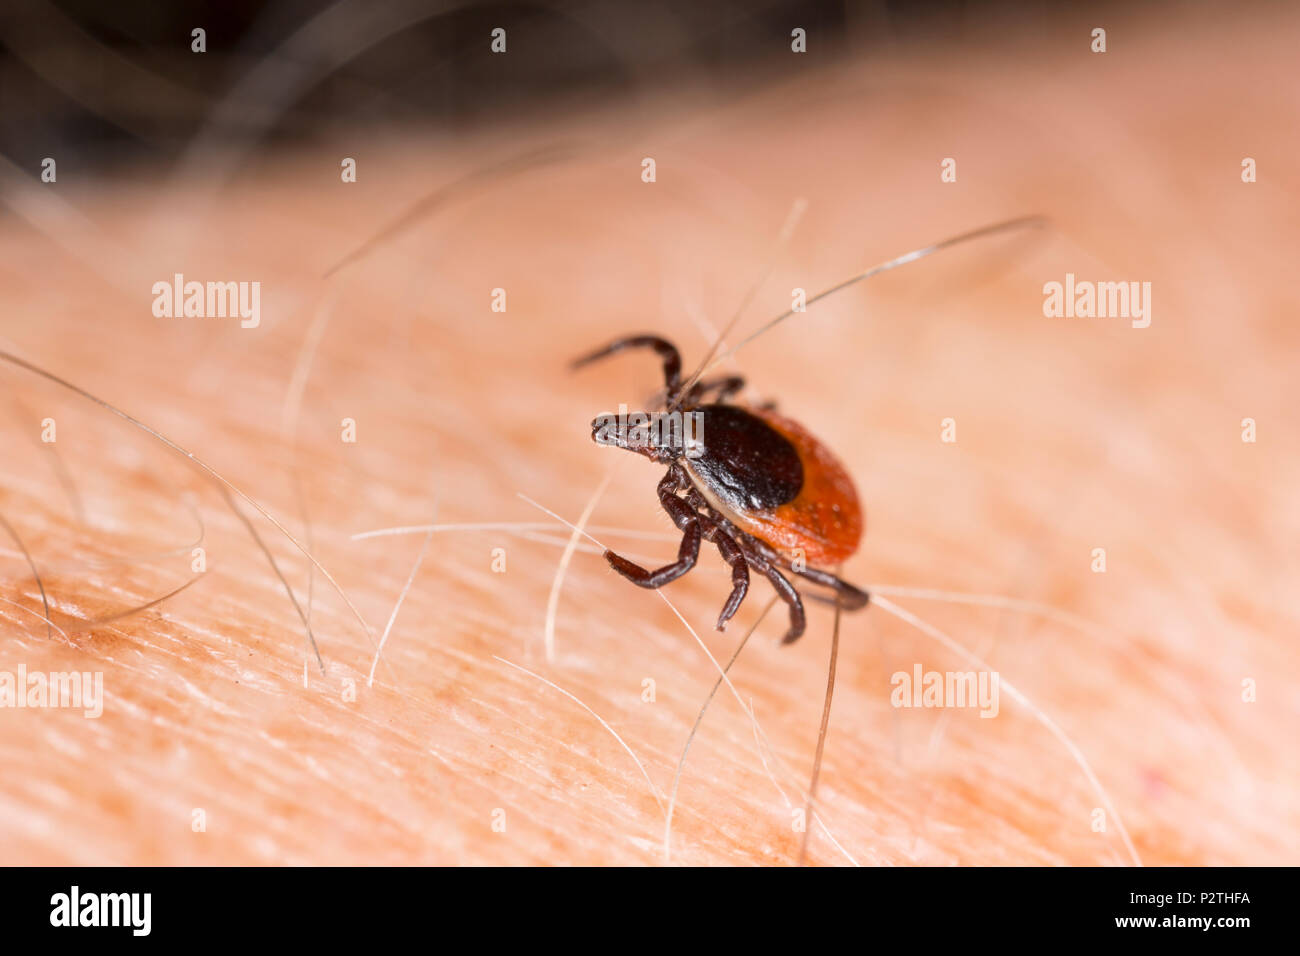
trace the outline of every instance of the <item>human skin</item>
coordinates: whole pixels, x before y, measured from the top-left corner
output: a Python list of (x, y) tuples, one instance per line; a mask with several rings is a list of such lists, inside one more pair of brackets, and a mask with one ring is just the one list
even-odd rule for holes
[[(567, 360), (625, 332), (654, 331), (678, 342), (691, 369), (762, 276), (731, 343), (791, 303), (889, 257), (1000, 219), (1036, 212), (1050, 224), (941, 253), (822, 301), (739, 350), (732, 368), (835, 450), (855, 477), (868, 515), (865, 540), (841, 573), (892, 602), (841, 617), (837, 677), (806, 860), (814, 864), (1295, 864), (1297, 679), (1297, 480), (1294, 251), (1298, 99), (1287, 29), (1245, 9), (1169, 28), (1115, 18), (1106, 55), (1088, 53), (1089, 22), (1064, 20), (1048, 38), (1006, 33), (955, 49), (910, 50), (822, 68), (776, 88), (675, 94), (442, 140), (411, 133), (350, 135), (232, 166), (41, 183), (5, 167), (0, 346), (131, 414), (195, 455), (277, 519), (337, 582), (357, 614), (286, 535), (210, 473), (103, 408), (13, 364), (0, 367), (7, 402), (0, 509), (37, 567), (51, 613), (15, 539), (0, 536), (0, 670), (103, 672), (106, 701), (97, 720), (70, 709), (1, 711), (0, 857), (8, 864), (657, 864), (665, 860), (665, 808), (686, 739), (725, 662), (772, 597), (761, 578), (724, 634), (712, 629), (730, 580), (714, 549), (660, 597), (615, 575), (583, 536), (556, 585), (570, 531), (521, 496), (575, 523), (590, 505), (590, 534), (651, 567), (674, 559), (677, 543), (653, 492), (663, 469), (589, 439), (596, 413), (642, 405), (662, 383), (652, 355), (628, 354), (570, 375)], [(703, 719), (680, 777), (667, 859), (676, 864), (794, 863), (822, 711), (834, 613), (810, 603), (808, 633), (787, 647), (780, 604), (758, 627)], [(976, 665), (886, 608), (902, 606), (998, 671), (1003, 687), (998, 714), (890, 706), (891, 674)], [(261, 281), (261, 323), (153, 316), (153, 282), (187, 279)], [(1043, 284), (1065, 278), (1151, 282), (1152, 320), (1044, 317)], [(474, 169), (558, 142), (562, 158), (479, 179), (326, 279), (326, 271), (426, 196)], [(453, 529), (433, 533), (368, 683), (377, 645), (426, 539), (422, 532), (354, 540), (357, 532), (429, 524), (553, 523), (549, 530)], [(1014, 608), (897, 595), (890, 586), (1020, 599)], [(248, 517), (310, 619), (322, 673), (290, 597), (235, 508)], [(189, 581), (200, 534), (206, 571), (184, 592), (138, 613), (94, 626)], [(777, 239), (797, 199), (807, 205), (786, 242)], [(358, 182), (338, 181), (343, 156), (358, 158)], [(1242, 158), (1258, 161), (1258, 182), (1241, 182)], [(956, 159), (957, 182), (939, 181), (943, 158)], [(656, 182), (641, 182), (643, 157), (656, 159)]]

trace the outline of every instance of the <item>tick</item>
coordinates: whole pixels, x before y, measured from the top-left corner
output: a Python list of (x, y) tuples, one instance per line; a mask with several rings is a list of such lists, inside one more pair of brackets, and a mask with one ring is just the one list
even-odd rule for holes
[[(667, 413), (640, 413), (615, 423), (609, 415), (593, 421), (593, 440), (635, 452), (669, 468), (657, 487), (660, 503), (683, 535), (676, 561), (651, 571), (607, 549), (603, 555), (614, 570), (642, 588), (658, 588), (686, 574), (696, 565), (702, 539), (714, 543), (732, 571), (732, 590), (717, 620), (721, 631), (746, 597), (751, 569), (765, 576), (789, 608), (790, 626), (782, 641), (793, 642), (806, 630), (802, 598), (782, 569), (833, 592), (830, 596), (809, 595), (853, 611), (868, 604), (868, 593), (818, 567), (836, 566), (857, 551), (864, 521), (853, 482), (838, 458), (799, 424), (778, 414), (769, 406), (745, 407), (726, 401), (744, 387), (744, 378), (733, 376), (682, 385), (680, 352), (671, 342), (652, 334), (623, 337), (573, 362), (574, 369), (630, 348), (650, 348), (663, 360)], [(695, 425), (698, 444), (691, 444), (691, 424)]]

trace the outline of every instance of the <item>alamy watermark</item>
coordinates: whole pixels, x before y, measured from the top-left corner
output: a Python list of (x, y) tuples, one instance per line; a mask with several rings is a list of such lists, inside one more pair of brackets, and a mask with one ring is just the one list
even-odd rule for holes
[(183, 274), (175, 273), (171, 282), (164, 280), (154, 283), (151, 290), (155, 298), (152, 307), (153, 315), (161, 318), (184, 317), (213, 318), (239, 317), (241, 328), (257, 328), (260, 323), (260, 281), (197, 282), (185, 280)]
[(81, 709), (86, 718), (94, 719), (102, 716), (104, 699), (102, 672), (56, 672), (28, 671), (24, 664), (20, 664), (16, 672), (0, 671), (0, 709)]
[(49, 920), (52, 927), (118, 927), (131, 929), (133, 936), (148, 936), (151, 931), (151, 892), (98, 893), (82, 891), (78, 885), (72, 885), (68, 893), (56, 893), (50, 897), (51, 910)]
[(997, 671), (976, 671), (955, 672), (925, 671), (920, 663), (915, 663), (912, 672), (900, 671), (894, 673), (890, 681), (892, 688), (890, 699), (892, 706), (899, 708), (979, 708), (980, 718), (992, 718), (998, 715), (1000, 677)]
[(1133, 328), (1147, 328), (1151, 322), (1151, 283), (1147, 281), (1095, 282), (1087, 280), (1077, 280), (1074, 273), (1066, 273), (1065, 282), (1050, 281), (1044, 284), (1042, 290), (1044, 296), (1043, 313), (1045, 317), (1118, 318), (1129, 318)]

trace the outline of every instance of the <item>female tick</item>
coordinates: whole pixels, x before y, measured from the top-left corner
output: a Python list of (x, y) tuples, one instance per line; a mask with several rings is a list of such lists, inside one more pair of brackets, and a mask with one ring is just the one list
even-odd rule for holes
[[(650, 427), (611, 428), (609, 415), (593, 422), (593, 439), (639, 453), (669, 468), (657, 487), (660, 503), (683, 535), (677, 560), (656, 570), (648, 570), (609, 550), (603, 556), (617, 572), (643, 588), (659, 588), (688, 572), (697, 561), (701, 540), (712, 541), (732, 570), (732, 591), (717, 621), (718, 630), (736, 613), (748, 590), (750, 568), (764, 575), (789, 607), (790, 626), (783, 640), (789, 644), (805, 631), (805, 614), (799, 592), (782, 573), (781, 568), (834, 592), (828, 600), (850, 611), (867, 605), (868, 593), (813, 565), (834, 566), (855, 553), (862, 535), (863, 519), (854, 485), (841, 463), (803, 427), (765, 407), (745, 408), (725, 401), (744, 387), (744, 379), (735, 376), (698, 382), (683, 390), (680, 353), (672, 343), (653, 334), (623, 337), (573, 362), (574, 369), (629, 348), (652, 348), (663, 362), (668, 407), (699, 422), (699, 445), (681, 441), (682, 429)], [(643, 414), (637, 421), (651, 421), (655, 416)]]

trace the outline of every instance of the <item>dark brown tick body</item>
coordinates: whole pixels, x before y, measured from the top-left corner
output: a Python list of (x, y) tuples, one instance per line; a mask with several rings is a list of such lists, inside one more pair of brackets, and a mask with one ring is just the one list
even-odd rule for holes
[(604, 556), (615, 570), (643, 588), (659, 588), (689, 571), (697, 561), (701, 540), (712, 541), (732, 570), (732, 591), (717, 621), (719, 631), (736, 612), (747, 593), (751, 568), (766, 576), (790, 610), (790, 626), (783, 641), (795, 641), (805, 630), (805, 616), (800, 594), (780, 570), (784, 569), (835, 592), (831, 600), (850, 610), (866, 606), (869, 594), (813, 565), (834, 566), (855, 552), (862, 534), (862, 514), (853, 484), (840, 462), (801, 426), (766, 407), (747, 408), (725, 402), (745, 385), (739, 376), (698, 382), (683, 391), (680, 353), (669, 341), (651, 334), (621, 338), (573, 363), (575, 368), (628, 348), (651, 348), (663, 361), (668, 409), (694, 415), (701, 426), (701, 445), (690, 452), (684, 442), (612, 428), (612, 415), (593, 422), (593, 439), (642, 454), (669, 467), (658, 487), (659, 501), (683, 535), (677, 560), (652, 572), (608, 550)]

